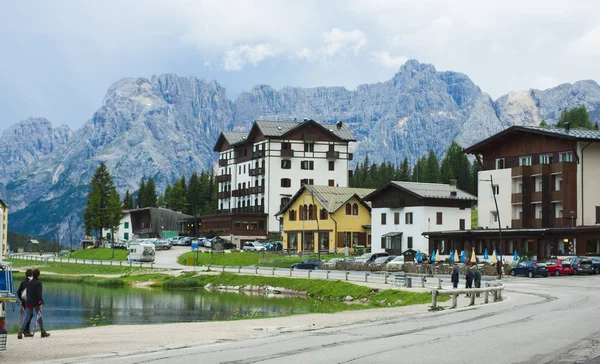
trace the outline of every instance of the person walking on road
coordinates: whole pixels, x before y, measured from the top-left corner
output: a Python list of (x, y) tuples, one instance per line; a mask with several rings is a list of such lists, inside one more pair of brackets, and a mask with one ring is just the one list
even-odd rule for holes
[[(25, 273), (26, 274), (25, 279), (21, 282), (19, 287), (17, 291), (17, 295), (21, 305), (21, 320), (23, 320), (20, 325), (23, 325), (25, 308), (26, 304), (26, 300), (22, 297), (26, 297), (27, 293), (25, 289), (33, 277), (32, 275), (33, 269), (27, 269)], [(24, 336), (29, 337), (33, 336), (30, 331), (31, 318), (25, 322), (25, 328), (23, 332)], [(25, 290), (25, 296), (22, 295)]]
[(453, 266), (453, 270), (451, 274), (451, 281), (453, 284), (453, 288), (457, 288), (458, 287), (459, 279), (459, 270), (457, 265), (456, 264)]
[[(37, 318), (41, 332), (41, 338), (49, 337), (50, 333), (46, 332), (44, 328), (43, 319), (41, 313), (44, 303), (42, 293), (42, 283), (39, 279), (40, 273), (40, 269), (36, 268), (32, 272), (33, 277), (30, 282), (28, 282), (26, 287), (27, 291), (27, 298), (25, 307), (26, 311), (25, 317), (19, 331), (17, 338), (22, 339), (24, 332), (26, 323), (32, 319), (33, 315), (33, 310), (35, 309)], [(35, 330), (35, 323), (34, 328)]]
[[(481, 277), (482, 279), (481, 273), (478, 268), (475, 264), (473, 273), (474, 283), (475, 288), (481, 288)], [(477, 292), (476, 297), (478, 297), (481, 295), (478, 293)]]
[[(473, 272), (468, 265), (467, 267), (465, 279), (465, 288), (467, 289), (471, 289), (472, 287), (473, 279), (474, 278), (473, 273)], [(466, 297), (470, 297), (470, 294), (467, 294)]]
[(498, 280), (501, 280), (502, 276), (503, 267), (501, 262), (499, 259), (496, 264), (496, 267), (498, 276)]

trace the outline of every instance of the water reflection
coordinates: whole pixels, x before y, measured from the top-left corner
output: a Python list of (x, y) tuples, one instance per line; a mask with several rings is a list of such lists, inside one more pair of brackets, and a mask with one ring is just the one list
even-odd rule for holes
[[(104, 324), (124, 325), (208, 321), (245, 317), (274, 316), (309, 312), (311, 301), (303, 299), (284, 297), (270, 297), (232, 293), (209, 292), (203, 289), (193, 290), (173, 290), (130, 288), (104, 288), (78, 284), (49, 282), (44, 284), (44, 296), (46, 304), (43, 309), (45, 325), (48, 330), (64, 328), (76, 328), (88, 326), (94, 321), (100, 321)], [(14, 324), (19, 324), (19, 307), (10, 303), (7, 312), (8, 326), (12, 328)]]

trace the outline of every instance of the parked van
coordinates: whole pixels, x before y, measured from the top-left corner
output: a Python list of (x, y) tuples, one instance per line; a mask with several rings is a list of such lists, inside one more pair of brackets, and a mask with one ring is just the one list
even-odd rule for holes
[(385, 252), (381, 252), (377, 253), (366, 253), (362, 255), (355, 260), (355, 263), (360, 263), (367, 264), (372, 263), (376, 259), (380, 257), (385, 257), (389, 256), (389, 253)]
[(138, 243), (136, 244), (129, 244), (129, 250), (128, 261), (133, 262), (155, 262), (155, 245), (147, 243)]

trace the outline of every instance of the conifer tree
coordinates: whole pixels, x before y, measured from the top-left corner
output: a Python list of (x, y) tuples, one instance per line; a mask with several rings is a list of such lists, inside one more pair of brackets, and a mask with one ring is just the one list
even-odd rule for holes
[(127, 190), (125, 196), (123, 200), (123, 209), (128, 210), (136, 208), (134, 206), (134, 204), (133, 197), (129, 190)]
[(146, 185), (144, 192), (144, 203), (145, 207), (157, 207), (157, 194), (155, 185), (154, 181), (152, 177), (150, 177)]
[(411, 176), (410, 175), (410, 166), (407, 157), (405, 157), (400, 167), (397, 180), (402, 181), (409, 181)]
[(575, 107), (569, 110), (562, 110), (560, 118), (555, 127), (564, 127), (567, 122), (569, 122), (571, 128), (595, 129), (595, 126), (591, 122), (585, 106), (581, 106), (579, 107)]
[(120, 220), (122, 213), (122, 204), (111, 177), (103, 161), (96, 170), (91, 182), (91, 188), (83, 217), (86, 234), (90, 235), (95, 231), (101, 234), (104, 229), (109, 229), (113, 232), (112, 236), (114, 236), (114, 231), (120, 224)]
[(432, 148), (430, 151), (426, 163), (425, 171), (423, 181), (429, 183), (439, 183), (440, 177), (440, 168), (437, 157)]
[(142, 208), (147, 207), (145, 204), (146, 199), (145, 194), (146, 188), (146, 184), (144, 178), (142, 178), (140, 183), (140, 187), (139, 187), (136, 200), (136, 204), (137, 208)]

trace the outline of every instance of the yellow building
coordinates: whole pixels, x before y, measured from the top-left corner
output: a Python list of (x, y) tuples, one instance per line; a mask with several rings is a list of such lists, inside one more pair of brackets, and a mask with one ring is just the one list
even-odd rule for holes
[(321, 186), (303, 185), (277, 215), (281, 217), (283, 225), (283, 248), (297, 251), (316, 252), (320, 249), (323, 252), (343, 252), (347, 246), (351, 252), (357, 247), (369, 248), (371, 244), (370, 227), (371, 222), (370, 205), (363, 201), (363, 197), (374, 191), (373, 189)]
[(0, 198), (0, 261), (2, 261), (1, 255), (8, 255), (7, 233), (8, 229), (7, 230), (8, 224), (8, 205)]

